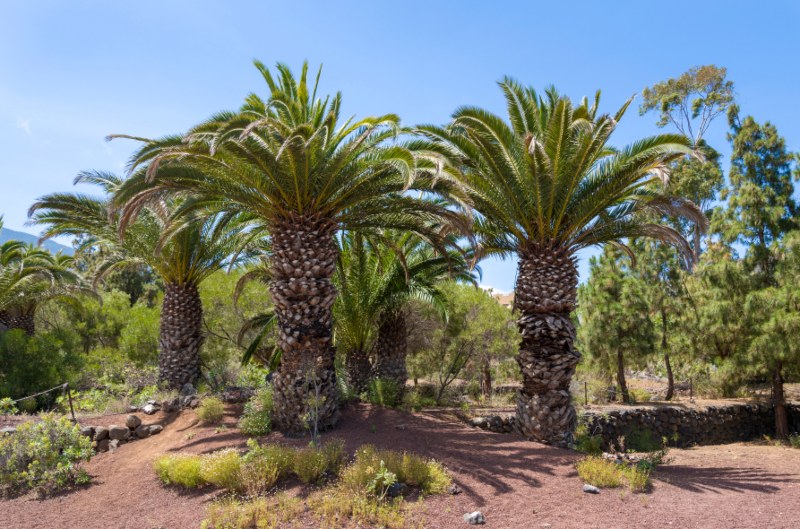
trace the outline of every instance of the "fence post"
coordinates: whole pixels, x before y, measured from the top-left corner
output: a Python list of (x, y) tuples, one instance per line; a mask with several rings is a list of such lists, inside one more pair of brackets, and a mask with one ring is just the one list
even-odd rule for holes
[(71, 391), (67, 382), (64, 386), (67, 393), (70, 410), (71, 415), (73, 424), (77, 422), (75, 417), (72, 398), (71, 395)]
[(588, 383), (586, 380), (584, 383), (585, 401), (585, 406), (588, 405)]
[(693, 381), (691, 376), (689, 380), (690, 392), (690, 401), (693, 400)]

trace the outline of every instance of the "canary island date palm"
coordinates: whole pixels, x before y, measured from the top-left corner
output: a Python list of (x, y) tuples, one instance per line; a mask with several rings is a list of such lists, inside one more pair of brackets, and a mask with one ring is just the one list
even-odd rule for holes
[[(67, 234), (82, 237), (78, 252), (95, 251), (102, 257), (96, 278), (101, 278), (111, 271), (127, 266), (147, 265), (159, 275), (164, 284), (159, 336), (159, 380), (172, 388), (180, 388), (187, 383), (195, 384), (201, 373), (200, 351), (203, 342), (202, 321), (203, 310), (198, 288), (204, 279), (227, 265), (235, 248), (240, 245), (240, 233), (220, 229), (215, 216), (184, 223), (183, 229), (164, 234), (172, 211), (180, 205), (180, 200), (164, 200), (152, 203), (139, 210), (123, 232), (120, 228), (120, 218), (112, 204), (113, 195), (126, 180), (115, 175), (101, 172), (83, 172), (74, 182), (92, 184), (104, 191), (99, 197), (76, 193), (57, 193), (42, 197), (31, 207), (30, 214), (34, 223), (45, 226), (44, 238)], [(144, 180), (143, 174), (130, 176), (131, 182)]]
[[(341, 96), (317, 98), (319, 75), (309, 84), (307, 63), (297, 78), (286, 65), (278, 64), (276, 77), (261, 63), (255, 62), (270, 91), (266, 101), (252, 93), (238, 112), (223, 112), (191, 130), (185, 138), (142, 150), (134, 156), (132, 168), (147, 167), (151, 190), (120, 196), (129, 209), (163, 192), (192, 194), (183, 207), (185, 213), (213, 208), (231, 215), (246, 213), (257, 217), (257, 225), (269, 234), (271, 249), (269, 260), (270, 289), (276, 321), (277, 344), (282, 352), (280, 367), (274, 378), (275, 424), (284, 431), (298, 432), (333, 426), (339, 417), (335, 378), (332, 309), (337, 292), (332, 280), (338, 251), (335, 236), (339, 230), (374, 229), (384, 227), (415, 231), (420, 224), (457, 216), (454, 212), (438, 204), (415, 198), (405, 191), (424, 188), (435, 195), (436, 185), (427, 175), (417, 178), (415, 155), (395, 140), (401, 129), (396, 115), (340, 120)], [(194, 174), (165, 171), (173, 161), (191, 164), (200, 170)]]
[(412, 234), (388, 231), (380, 233), (381, 238), (352, 233), (342, 237), (342, 249), (336, 278), (340, 293), (335, 306), (337, 345), (345, 347), (345, 358), (350, 386), (357, 392), (363, 391), (370, 377), (391, 379), (402, 389), (407, 379), (406, 361), (407, 347), (407, 333), (404, 309), (408, 301), (414, 299), (433, 305), (445, 317), (447, 313), (444, 295), (439, 288), (441, 281), (452, 279), (474, 282), (478, 270), (470, 268), (472, 253), (458, 246), (456, 237), (452, 234), (442, 239), (444, 246), (437, 249)]
[(585, 247), (613, 244), (627, 250), (624, 241), (644, 235), (671, 242), (690, 255), (688, 243), (672, 228), (647, 221), (642, 213), (652, 209), (663, 214), (689, 216), (704, 226), (706, 222), (701, 212), (689, 201), (668, 195), (665, 186), (667, 164), (690, 151), (690, 141), (679, 135), (661, 135), (645, 138), (620, 149), (609, 146), (609, 139), (630, 103), (630, 99), (615, 115), (598, 114), (599, 91), (591, 104), (585, 98), (577, 105), (551, 87), (543, 96), (507, 78), (499, 83), (507, 103), (508, 121), (479, 107), (459, 107), (447, 126), (422, 126), (418, 131), (426, 138), (414, 147), (431, 155), (431, 172), (439, 172), (461, 182), (476, 211), (475, 234), (484, 255), (517, 256), (518, 262), (514, 305), (519, 314), (517, 324), (522, 339), (517, 360), (522, 372), (523, 384), (517, 395), (517, 425), (525, 437), (561, 446), (570, 444), (577, 417), (570, 401), (569, 385), (580, 357), (574, 346), (575, 330), (569, 314), (575, 309), (578, 278), (575, 254)]

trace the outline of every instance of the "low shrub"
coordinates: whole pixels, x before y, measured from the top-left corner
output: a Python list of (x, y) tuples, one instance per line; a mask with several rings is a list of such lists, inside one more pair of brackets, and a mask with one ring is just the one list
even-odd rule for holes
[(248, 443), (249, 451), (242, 457), (240, 472), (245, 491), (251, 495), (264, 493), (270, 490), (279, 480), (284, 479), (290, 475), (294, 458), (294, 450), (280, 445), (268, 445), (260, 446), (256, 441), (251, 439)]
[(242, 458), (237, 450), (233, 449), (225, 449), (201, 456), (200, 473), (200, 478), (206, 482), (233, 492), (243, 491), (244, 487), (242, 481), (241, 470)]
[(623, 438), (619, 439), (620, 451), (648, 452), (652, 452), (660, 450), (664, 444), (664, 440), (650, 430), (633, 427), (627, 430)]
[(652, 394), (648, 391), (644, 389), (638, 388), (629, 388), (628, 393), (632, 403), (637, 403), (648, 402), (652, 399)]
[(177, 485), (186, 488), (199, 488), (207, 483), (201, 476), (201, 456), (186, 454), (174, 454), (160, 457), (154, 463), (154, 468), (158, 476), (165, 485)]
[(437, 494), (446, 491), (451, 482), (443, 466), (437, 462), (425, 459), (414, 454), (404, 453), (388, 450), (378, 450), (370, 445), (366, 445), (357, 450), (353, 463), (344, 469), (341, 482), (344, 489), (353, 494), (368, 494), (375, 475), (383, 465), (387, 471), (393, 473), (398, 481), (411, 486), (419, 487), (423, 494)]
[(222, 421), (224, 414), (224, 404), (219, 398), (213, 397), (205, 397), (196, 410), (197, 415), (204, 423), (211, 424), (218, 424)]
[(370, 381), (366, 393), (366, 400), (371, 403), (380, 406), (393, 408), (399, 405), (402, 401), (402, 388), (392, 379), (378, 378)]
[(800, 450), (800, 434), (793, 434), (789, 436), (789, 444), (794, 448), (799, 448)]
[(312, 446), (300, 449), (295, 452), (292, 468), (293, 471), (302, 482), (307, 484), (318, 483), (324, 475), (327, 469), (327, 459), (325, 453), (319, 448)]
[(426, 396), (421, 392), (416, 390), (406, 392), (404, 400), (406, 405), (409, 408), (414, 411), (419, 411), (424, 408), (436, 407), (436, 401), (434, 397)]
[(80, 434), (80, 427), (72, 423), (65, 417), (59, 418), (52, 414), (43, 414), (38, 422), (27, 422), (18, 426), (15, 434), (0, 437), (0, 492), (12, 493), (26, 489), (34, 489), (44, 494), (54, 492), (64, 487), (75, 484), (84, 484), (90, 481), (88, 474), (79, 466), (80, 462), (89, 460), (94, 453), (89, 438)]
[(353, 494), (341, 488), (336, 488), (332, 491), (326, 491), (313, 496), (308, 501), (309, 509), (318, 517), (321, 528), (338, 529), (349, 525), (348, 521), (354, 522), (357, 527), (379, 527), (387, 529), (401, 529), (406, 527), (406, 516), (410, 506), (400, 498), (396, 498), (391, 501), (379, 501), (365, 493)]
[(643, 466), (637, 465), (630, 466), (614, 462), (600, 457), (590, 456), (578, 462), (576, 466), (579, 475), (586, 483), (602, 488), (615, 488), (626, 484), (634, 492), (643, 492), (649, 487), (651, 470)]
[(263, 436), (267, 434), (271, 431), (272, 422), (271, 421), (273, 409), (273, 396), (271, 387), (260, 388), (256, 393), (245, 405), (244, 410), (239, 422), (239, 428), (245, 435), (252, 436)]
[(18, 413), (18, 410), (13, 400), (9, 397), (5, 397), (0, 399), (0, 415), (12, 415)]
[(575, 436), (576, 450), (592, 455), (598, 455), (602, 453), (602, 437), (598, 435), (591, 435), (586, 424), (580, 424), (576, 430)]
[(263, 498), (257, 498), (245, 501), (233, 498), (226, 498), (213, 502), (207, 509), (206, 518), (201, 525), (201, 529), (276, 529), (284, 523), (292, 520), (301, 514), (304, 510), (303, 502), (298, 498), (280, 494), (271, 499)]

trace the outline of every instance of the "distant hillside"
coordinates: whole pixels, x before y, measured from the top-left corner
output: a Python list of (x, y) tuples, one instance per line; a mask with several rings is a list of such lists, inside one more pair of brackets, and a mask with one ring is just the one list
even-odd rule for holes
[[(0, 231), (0, 244), (10, 240), (17, 240), (36, 245), (38, 244), (38, 237), (28, 233), (2, 228)], [(56, 253), (60, 251), (68, 255), (72, 255), (74, 252), (73, 248), (51, 241), (45, 241), (41, 245), (51, 252)]]

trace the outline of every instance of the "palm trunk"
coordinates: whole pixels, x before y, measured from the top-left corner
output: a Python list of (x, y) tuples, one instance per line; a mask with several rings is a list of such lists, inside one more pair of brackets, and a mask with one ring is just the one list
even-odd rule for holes
[(576, 305), (577, 269), (572, 256), (532, 249), (521, 253), (515, 295), (515, 306), (521, 313), (517, 323), (522, 339), (517, 360), (522, 372), (523, 384), (517, 395), (517, 425), (523, 435), (538, 441), (559, 446), (569, 446), (577, 421), (576, 414), (570, 400), (569, 386), (581, 355), (574, 349), (575, 329), (569, 315)]
[(773, 372), (772, 379), (772, 385), (773, 403), (775, 418), (775, 438), (785, 440), (789, 437), (787, 412), (785, 406), (785, 399), (782, 372), (782, 362), (779, 361)]
[(272, 226), (272, 241), (273, 247), (270, 290), (275, 306), (278, 333), (277, 342), (283, 353), (280, 366), (274, 379), (274, 423), (283, 431), (296, 434), (333, 427), (338, 420), (339, 414), (335, 367), (335, 350), (332, 343), (333, 318), (331, 313), (337, 291), (332, 281), (337, 250), (334, 238), (334, 224), (328, 220), (305, 216), (294, 216)]
[(666, 312), (663, 305), (661, 309), (662, 329), (662, 337), (661, 346), (664, 358), (668, 382), (668, 388), (665, 396), (665, 400), (670, 401), (674, 395), (674, 375), (672, 370), (668, 348), (668, 340), (667, 335), (668, 325)]
[(390, 314), (383, 315), (381, 319), (375, 348), (376, 352), (376, 360), (374, 373), (377, 378), (389, 379), (395, 382), (400, 390), (403, 391), (408, 377), (406, 364), (407, 348), (407, 332), (405, 314), (401, 310)]
[(347, 374), (348, 384), (350, 388), (354, 393), (359, 394), (363, 393), (366, 389), (371, 375), (372, 369), (368, 352), (360, 349), (356, 349), (348, 352), (345, 358), (345, 365)]
[(0, 310), (0, 330), (11, 330), (10, 321), (10, 313), (6, 310)]
[(22, 330), (29, 336), (35, 335), (35, 307), (28, 309), (21, 309), (18, 307), (12, 307), (11, 309), (0, 312), (0, 324), (10, 330), (18, 329)]
[(622, 350), (618, 348), (617, 355), (617, 383), (620, 389), (621, 398), (623, 403), (630, 404), (630, 398), (625, 377), (625, 373), (624, 356)]
[(171, 388), (179, 389), (187, 383), (195, 384), (200, 375), (200, 351), (204, 338), (202, 332), (202, 304), (197, 286), (193, 284), (166, 283), (160, 323), (159, 348), (159, 380)]

